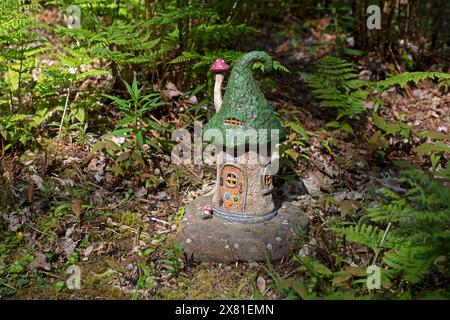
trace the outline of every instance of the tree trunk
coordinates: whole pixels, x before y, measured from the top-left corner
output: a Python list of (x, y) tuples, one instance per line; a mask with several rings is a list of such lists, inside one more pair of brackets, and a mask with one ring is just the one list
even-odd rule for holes
[(440, 0), (439, 2), (438, 0), (437, 13), (436, 13), (431, 33), (432, 31), (431, 39), (431, 43), (430, 50), (433, 51), (437, 46), (438, 41), (439, 39), (439, 35), (442, 28), (443, 24), (444, 17), (446, 13), (447, 5), (448, 0)]

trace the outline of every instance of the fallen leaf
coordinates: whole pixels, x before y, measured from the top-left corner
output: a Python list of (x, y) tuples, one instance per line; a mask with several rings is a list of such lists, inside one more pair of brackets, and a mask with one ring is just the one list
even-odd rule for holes
[(135, 191), (135, 196), (138, 198), (144, 198), (146, 196), (148, 192), (146, 188), (145, 187), (141, 187), (141, 188)]
[(86, 248), (83, 253), (84, 256), (87, 257), (94, 251), (94, 245), (92, 244)]
[(71, 206), (72, 211), (77, 218), (80, 219), (82, 211), (81, 204), (81, 200), (76, 199), (72, 199)]
[(177, 179), (178, 181), (176, 174), (177, 173), (173, 173), (169, 176), (168, 183), (169, 188), (175, 188), (177, 185)]
[(345, 286), (347, 285), (347, 281), (351, 279), (352, 277), (352, 275), (346, 272), (344, 274), (340, 275), (334, 277), (332, 281), (332, 286), (335, 287)]
[(39, 176), (35, 174), (34, 174), (30, 176), (30, 178), (35, 185), (36, 185), (38, 189), (42, 191), (44, 190), (43, 183), (44, 182), (42, 178)]
[(367, 271), (366, 270), (366, 269), (356, 266), (349, 266), (344, 270), (353, 276), (366, 276)]
[(263, 294), (265, 293), (266, 287), (266, 280), (261, 276), (260, 275), (257, 279), (256, 283), (257, 285), (258, 290)]
[(51, 269), (51, 265), (47, 260), (46, 256), (41, 252), (37, 252), (35, 258), (29, 265), (30, 268), (36, 271), (39, 270), (43, 270), (50, 271)]
[(177, 89), (177, 88), (172, 82), (168, 82), (166, 86), (166, 90), (162, 90), (163, 96), (170, 100), (171, 99), (182, 95), (182, 92)]
[(31, 182), (28, 186), (27, 194), (28, 196), (28, 200), (30, 204), (31, 204), (33, 200), (34, 186)]
[(341, 217), (343, 218), (348, 215), (354, 213), (358, 208), (358, 204), (353, 200), (344, 200), (340, 202), (340, 209)]
[(108, 266), (114, 270), (118, 271), (124, 274), (126, 274), (126, 270), (118, 263), (114, 260), (109, 258), (106, 258), (104, 261), (106, 262)]
[(70, 238), (66, 239), (65, 239), (63, 243), (63, 250), (67, 258), (69, 258), (75, 249), (77, 245), (77, 242)]
[(324, 183), (324, 176), (318, 171), (310, 171), (302, 180), (309, 194), (315, 194), (320, 193), (321, 187)]

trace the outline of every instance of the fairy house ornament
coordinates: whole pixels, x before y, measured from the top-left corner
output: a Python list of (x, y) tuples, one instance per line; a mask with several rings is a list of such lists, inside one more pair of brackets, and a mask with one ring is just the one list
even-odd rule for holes
[(308, 218), (298, 208), (274, 195), (276, 190), (273, 184), (274, 167), (273, 162), (277, 160), (271, 153), (276, 145), (282, 142), (285, 137), (285, 132), (276, 114), (270, 105), (253, 77), (252, 67), (255, 62), (263, 62), (265, 71), (272, 70), (272, 60), (266, 52), (254, 51), (244, 55), (236, 62), (229, 78), (222, 102), (221, 87), (224, 75), (229, 66), (221, 59), (216, 60), (210, 69), (215, 75), (214, 102), (216, 113), (209, 120), (204, 129), (204, 140), (215, 141), (217, 157), (216, 186), (213, 193), (200, 197), (188, 205), (177, 240), (182, 246), (187, 255), (198, 261), (248, 261), (277, 260), (290, 255), (292, 240), (300, 230), (305, 230), (308, 225)]
[[(253, 77), (252, 66), (257, 61), (264, 63), (265, 70), (270, 70), (272, 66), (272, 59), (265, 52), (255, 51), (247, 54), (237, 61), (229, 80), (223, 101), (218, 111), (209, 121), (204, 130), (217, 129), (222, 135), (222, 158), (217, 167), (217, 189), (213, 199), (213, 212), (219, 216), (234, 222), (251, 223), (256, 223), (269, 220), (276, 214), (276, 207), (272, 199), (273, 183), (270, 167), (269, 152), (275, 143), (280, 142), (285, 138), (284, 129)], [(258, 152), (262, 151), (269, 156), (264, 157)], [(276, 141), (271, 141), (273, 137)]]

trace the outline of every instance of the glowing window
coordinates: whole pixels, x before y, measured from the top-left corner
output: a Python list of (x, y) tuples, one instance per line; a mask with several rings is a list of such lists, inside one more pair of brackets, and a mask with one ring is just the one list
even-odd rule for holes
[(228, 118), (224, 121), (225, 123), (226, 124), (232, 126), (241, 126), (241, 124), (240, 120), (239, 120), (235, 118)]

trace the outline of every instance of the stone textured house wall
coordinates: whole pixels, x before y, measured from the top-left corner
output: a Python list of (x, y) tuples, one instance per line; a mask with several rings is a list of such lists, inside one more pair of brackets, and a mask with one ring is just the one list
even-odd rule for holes
[(272, 193), (264, 194), (263, 176), (266, 168), (266, 164), (263, 164), (257, 161), (258, 157), (257, 153), (251, 151), (246, 153), (242, 156), (247, 159), (247, 162), (251, 162), (250, 159), (257, 163), (240, 163), (237, 161), (230, 161), (234, 158), (229, 155), (225, 158), (228, 160), (218, 164), (217, 171), (216, 191), (213, 198), (213, 206), (222, 208), (223, 210), (227, 210), (226, 206), (221, 206), (220, 203), (221, 196), (219, 191), (220, 187), (220, 177), (223, 166), (227, 164), (231, 164), (241, 169), (247, 177), (247, 187), (245, 201), (244, 213), (251, 215), (265, 215), (275, 211), (275, 206), (272, 197)]

